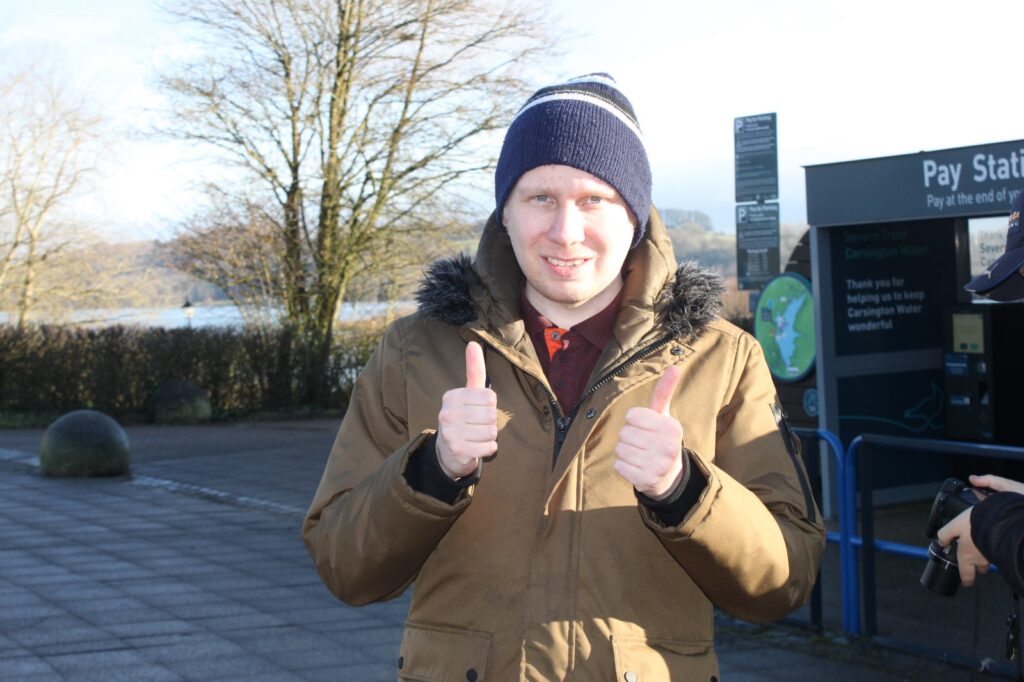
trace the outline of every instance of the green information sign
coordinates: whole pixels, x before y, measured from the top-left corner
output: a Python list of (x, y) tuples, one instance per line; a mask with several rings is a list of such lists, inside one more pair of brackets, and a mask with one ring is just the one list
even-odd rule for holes
[(803, 379), (814, 367), (816, 351), (815, 331), (811, 285), (805, 278), (793, 273), (785, 273), (771, 280), (763, 289), (755, 311), (754, 324), (754, 333), (763, 349), (770, 371), (775, 379), (785, 382), (794, 382)]

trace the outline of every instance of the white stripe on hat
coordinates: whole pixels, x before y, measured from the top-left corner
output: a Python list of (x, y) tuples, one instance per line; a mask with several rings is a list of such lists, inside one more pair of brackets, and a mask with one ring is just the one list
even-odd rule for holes
[(602, 76), (598, 74), (588, 74), (590, 75), (581, 76), (568, 80), (563, 84), (589, 83), (593, 83), (602, 85), (613, 88), (621, 93), (617, 83), (613, 78)]
[(635, 134), (642, 144), (643, 138), (641, 131), (631, 118), (617, 107), (602, 98), (578, 92), (557, 92), (531, 100), (518, 112), (515, 118), (518, 119), (524, 112), (533, 107), (547, 102), (563, 100), (573, 100), (585, 102), (599, 107), (609, 112), (622, 122)]

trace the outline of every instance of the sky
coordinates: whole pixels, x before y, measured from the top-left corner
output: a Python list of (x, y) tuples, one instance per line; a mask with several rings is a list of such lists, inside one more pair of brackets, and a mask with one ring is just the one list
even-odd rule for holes
[[(718, 231), (735, 230), (733, 122), (736, 117), (773, 112), (777, 114), (781, 222), (806, 223), (803, 166), (1024, 139), (1023, 39), (1014, 36), (1024, 24), (1023, 0), (861, 0), (857, 3), (828, 0), (634, 0), (547, 0), (553, 26), (558, 26), (563, 57), (537, 73), (537, 86), (592, 71), (607, 71), (617, 80), (637, 111), (652, 168), (655, 206), (707, 212)], [(191, 185), (198, 176), (195, 149), (145, 135), (165, 103), (156, 85), (157, 70), (190, 49), (181, 32), (149, 0), (50, 0), (34, 3), (0, 0), (0, 74), (4, 55), (57, 57), (75, 84), (88, 92), (118, 132), (120, 142), (106, 151), (102, 174), (77, 209), (113, 239), (167, 238), (197, 199)]]

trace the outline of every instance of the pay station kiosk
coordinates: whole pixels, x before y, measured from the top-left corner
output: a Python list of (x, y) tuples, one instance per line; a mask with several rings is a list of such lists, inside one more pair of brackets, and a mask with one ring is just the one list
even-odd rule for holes
[[(1011, 342), (1014, 323), (1020, 340), (1020, 311), (995, 311), (997, 304), (974, 302), (962, 286), (971, 279), (968, 222), (970, 218), (1007, 215), (1014, 194), (1024, 189), (1024, 140), (806, 167), (807, 210), (811, 236), (812, 276), (816, 325), (819, 426), (837, 434), (846, 445), (862, 433), (921, 438), (971, 440), (1011, 443), (1020, 436), (1015, 424), (1005, 424), (1008, 414), (1018, 415), (1011, 422), (1024, 423), (1024, 391), (1011, 389), (1002, 372), (1012, 372), (1023, 378), (1013, 356), (1024, 344)], [(877, 503), (931, 497), (954, 465), (949, 457), (875, 457), (871, 476)], [(979, 428), (987, 409), (992, 428)], [(960, 343), (977, 344), (974, 349), (956, 349)], [(947, 370), (947, 358), (953, 362), (952, 373)]]
[(946, 405), (946, 433), (950, 439), (1024, 446), (1024, 403), (1021, 399), (1024, 379), (1024, 303), (958, 306), (949, 309), (944, 321), (944, 358)]

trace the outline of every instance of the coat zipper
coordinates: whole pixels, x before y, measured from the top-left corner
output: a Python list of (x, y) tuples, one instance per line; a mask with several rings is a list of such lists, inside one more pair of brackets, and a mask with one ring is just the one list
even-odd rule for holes
[(556, 462), (562, 446), (567, 436), (568, 431), (574, 421), (579, 409), (586, 400), (616, 375), (635, 364), (645, 357), (666, 345), (674, 338), (675, 334), (670, 334), (646, 346), (611, 370), (602, 377), (581, 395), (568, 416), (563, 416), (556, 399), (549, 389), (541, 383), (541, 385), (547, 396), (555, 417), (556, 432), (554, 446), (552, 465)]

